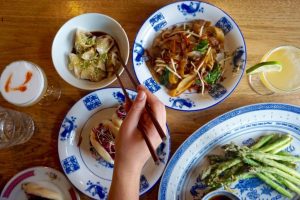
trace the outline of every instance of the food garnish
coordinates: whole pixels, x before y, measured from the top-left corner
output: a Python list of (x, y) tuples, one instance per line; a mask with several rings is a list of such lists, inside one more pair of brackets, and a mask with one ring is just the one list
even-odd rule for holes
[(282, 64), (280, 62), (276, 61), (266, 61), (268, 62), (263, 62), (256, 64), (255, 65), (251, 67), (246, 70), (246, 74), (249, 75), (265, 72), (280, 72), (282, 69)]

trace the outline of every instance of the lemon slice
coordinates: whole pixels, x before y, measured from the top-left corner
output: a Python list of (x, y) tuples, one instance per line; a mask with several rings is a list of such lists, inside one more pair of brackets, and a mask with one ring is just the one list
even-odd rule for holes
[(251, 67), (246, 70), (246, 74), (249, 75), (265, 72), (280, 72), (282, 69), (282, 64), (280, 62), (276, 61), (268, 61), (266, 62), (262, 62), (255, 65)]

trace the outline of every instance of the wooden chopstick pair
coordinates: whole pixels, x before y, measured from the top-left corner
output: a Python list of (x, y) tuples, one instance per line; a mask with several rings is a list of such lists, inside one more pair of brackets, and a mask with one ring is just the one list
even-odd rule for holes
[[(138, 123), (138, 129), (140, 130), (145, 141), (149, 150), (154, 161), (158, 166), (159, 163), (159, 159), (156, 153), (156, 151), (150, 141), (147, 135), (146, 130), (140, 120)], [(147, 102), (146, 101), (145, 109), (150, 118), (158, 132), (160, 136), (163, 141), (166, 139), (166, 135), (163, 130), (156, 118), (151, 108)], [(138, 87), (138, 83), (136, 81), (132, 76), (124, 62), (120, 55), (119, 56), (120, 60), (122, 65), (129, 77), (131, 81), (135, 87), (136, 88)], [(129, 96), (117, 72), (115, 72), (115, 74), (120, 85), (127, 101), (127, 102), (132, 103), (132, 101)]]

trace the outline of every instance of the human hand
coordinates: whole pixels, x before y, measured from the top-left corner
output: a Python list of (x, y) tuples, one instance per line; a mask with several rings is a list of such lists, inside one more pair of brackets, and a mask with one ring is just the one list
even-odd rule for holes
[(145, 110), (145, 105), (147, 101), (151, 108), (155, 117), (163, 129), (166, 134), (166, 112), (164, 104), (154, 95), (143, 86), (138, 86), (138, 94), (135, 100), (131, 106), (129, 111), (119, 131), (119, 135), (116, 140), (116, 149), (115, 166), (118, 166), (124, 170), (128, 170), (138, 172), (135, 170), (141, 171), (144, 165), (149, 158), (150, 154), (149, 150), (140, 132), (137, 127), (140, 120), (146, 131), (146, 133), (153, 147), (156, 149), (162, 141), (153, 123)]

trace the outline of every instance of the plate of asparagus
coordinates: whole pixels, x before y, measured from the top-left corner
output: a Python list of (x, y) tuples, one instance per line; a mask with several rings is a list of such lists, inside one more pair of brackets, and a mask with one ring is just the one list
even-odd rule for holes
[(242, 107), (224, 114), (207, 123), (196, 131), (180, 146), (171, 159), (165, 171), (161, 181), (159, 192), (159, 199), (169, 199), (200, 200), (207, 193), (214, 190), (226, 190), (231, 192), (243, 199), (262, 199), (266, 200), (285, 199), (300, 199), (300, 107), (284, 104), (269, 103), (267, 104), (258, 104)]

